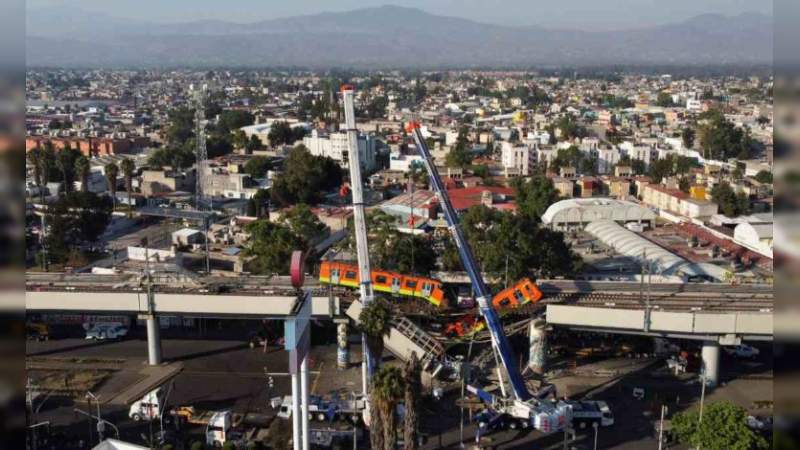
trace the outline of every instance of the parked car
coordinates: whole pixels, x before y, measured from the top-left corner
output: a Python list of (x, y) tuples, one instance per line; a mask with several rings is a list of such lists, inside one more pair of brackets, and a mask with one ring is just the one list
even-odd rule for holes
[(741, 344), (733, 347), (723, 347), (725, 351), (729, 354), (738, 358), (749, 359), (755, 358), (759, 355), (760, 351), (756, 348), (745, 344)]
[(87, 330), (85, 339), (94, 340), (116, 339), (124, 337), (128, 334), (128, 328), (122, 325), (96, 325), (88, 330)]

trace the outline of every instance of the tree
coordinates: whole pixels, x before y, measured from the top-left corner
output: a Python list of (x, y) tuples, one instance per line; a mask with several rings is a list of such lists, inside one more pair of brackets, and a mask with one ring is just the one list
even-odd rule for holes
[(91, 168), (89, 160), (85, 156), (81, 155), (75, 160), (74, 166), (74, 170), (76, 175), (80, 180), (81, 184), (81, 192), (88, 192), (88, 180), (90, 173), (90, 168)]
[(105, 230), (111, 215), (111, 203), (108, 197), (101, 197), (89, 192), (70, 192), (61, 197), (54, 203), (48, 205), (47, 216), (48, 231), (46, 239), (46, 245), (51, 262), (65, 262), (73, 251), (79, 249), (82, 243), (95, 241)]
[(473, 156), (468, 146), (469, 142), (467, 136), (468, 132), (468, 128), (465, 126), (460, 129), (455, 145), (448, 153), (446, 157), (446, 164), (450, 167), (458, 167), (462, 168), (466, 167), (471, 163)]
[(631, 162), (631, 169), (632, 173), (638, 175), (642, 175), (646, 173), (646, 166), (644, 161), (639, 159), (633, 159)]
[(671, 421), (672, 429), (679, 441), (692, 447), (710, 450), (766, 450), (769, 446), (767, 441), (748, 427), (746, 421), (746, 410), (729, 402), (715, 402), (705, 406), (701, 422), (698, 410), (693, 410), (676, 414)]
[(246, 151), (249, 141), (249, 140), (246, 134), (243, 130), (239, 129), (233, 133), (232, 144), (235, 149), (245, 149)]
[(665, 91), (660, 91), (657, 97), (656, 105), (662, 107), (671, 107), (675, 106), (672, 97), (669, 93)]
[(719, 207), (723, 214), (729, 217), (734, 217), (749, 213), (750, 208), (748, 197), (743, 193), (736, 194), (729, 183), (723, 181), (712, 188), (711, 193), (712, 199)]
[[(395, 450), (396, 437), (395, 412), (397, 404), (404, 396), (405, 388), (405, 381), (401, 370), (397, 367), (385, 366), (372, 376), (372, 388), (370, 392), (371, 400), (371, 407), (375, 408), (380, 418), (381, 426), (383, 433), (383, 449), (388, 450)], [(370, 434), (380, 431), (371, 429)]]
[(679, 189), (683, 192), (687, 193), (690, 191), (691, 185), (690, 180), (686, 177), (681, 177), (679, 180)]
[(247, 111), (239, 110), (224, 110), (219, 115), (216, 132), (220, 134), (228, 134), (233, 131), (241, 131), (240, 128), (253, 124), (255, 120), (255, 118), (253, 114)]
[(151, 154), (148, 160), (148, 165), (153, 168), (159, 169), (165, 166), (169, 166), (176, 170), (190, 167), (195, 161), (194, 141), (192, 140), (181, 146), (159, 148)]
[(330, 158), (312, 155), (304, 145), (298, 145), (292, 149), (285, 161), (283, 170), (274, 181), (271, 191), (271, 200), (280, 205), (290, 205), (298, 203), (304, 203), (310, 205), (315, 205), (323, 199), (324, 192), (341, 185), (342, 179), (342, 171), (338, 164)]
[(68, 146), (66, 146), (58, 153), (56, 162), (60, 171), (61, 171), (64, 189), (65, 194), (72, 191), (74, 180), (74, 167), (76, 159), (81, 155), (79, 151), (75, 150)]
[(119, 172), (118, 166), (112, 162), (105, 165), (105, 174), (108, 185), (109, 190), (112, 198), (112, 205), (115, 209), (117, 186), (117, 180)]
[(44, 201), (44, 197), (43, 188), (45, 183), (44, 180), (46, 168), (45, 167), (45, 157), (44, 152), (41, 148), (37, 147), (30, 150), (27, 154), (27, 158), (33, 169), (34, 180), (36, 184), (40, 189), (41, 200)]
[(362, 310), (359, 316), (360, 328), (366, 337), (366, 342), (371, 364), (368, 368), (370, 374), (375, 374), (380, 364), (384, 347), (383, 337), (388, 335), (390, 330), (393, 313), (390, 305), (387, 300), (382, 297), (377, 297), (368, 304), (363, 306)]
[(262, 143), (259, 137), (254, 134), (252, 135), (251, 135), (245, 146), (245, 148), (248, 153), (252, 153), (253, 151), (258, 150), (262, 148)]
[(244, 167), (244, 171), (254, 179), (262, 178), (266, 177), (267, 171), (273, 168), (271, 160), (269, 158), (262, 156), (254, 156), (246, 163)]
[(519, 178), (515, 179), (512, 183), (515, 193), (517, 207), (519, 211), (532, 217), (541, 217), (548, 207), (559, 200), (559, 196), (558, 192), (553, 185), (552, 180), (543, 175), (536, 175), (526, 181)]
[(691, 149), (694, 145), (695, 139), (695, 130), (690, 127), (685, 127), (681, 132), (682, 143), (687, 149)]
[(133, 208), (132, 197), (132, 184), (133, 174), (135, 170), (135, 165), (132, 159), (128, 158), (124, 158), (120, 163), (120, 170), (122, 171), (125, 182), (128, 204), (128, 216), (131, 217)]
[(422, 389), (420, 376), (421, 370), (420, 363), (415, 352), (411, 352), (411, 356), (405, 364), (403, 369), (403, 373), (405, 385), (404, 403), (405, 407), (404, 426), (404, 450), (418, 450), (418, 440), (420, 396)]
[(282, 214), (279, 221), (289, 228), (295, 235), (299, 237), (305, 242), (305, 246), (309, 247), (313, 244), (320, 241), (327, 236), (328, 232), (327, 226), (323, 224), (307, 205), (300, 203), (289, 209)]
[(292, 127), (287, 121), (275, 121), (272, 125), (268, 134), (269, 141), (271, 146), (286, 145), (291, 145), (298, 140), (303, 138), (305, 131), (302, 127)]
[(662, 159), (658, 159), (654, 161), (651, 161), (648, 173), (654, 183), (658, 184), (665, 178), (671, 176), (673, 173), (673, 162), (671, 158), (666, 158)]
[(769, 171), (765, 170), (761, 170), (754, 176), (755, 180), (761, 183), (770, 184), (774, 183), (773, 182), (773, 174)]
[(250, 272), (257, 274), (269, 275), (276, 274), (288, 274), (292, 251), (307, 249), (305, 242), (295, 234), (285, 225), (273, 223), (265, 219), (249, 223), (245, 228), (250, 237), (248, 246), (244, 250), (243, 254), (247, 259), (247, 264)]
[(711, 110), (702, 114), (700, 118), (706, 122), (699, 129), (700, 145), (703, 151), (705, 158), (709, 159), (726, 160), (731, 158), (746, 159), (750, 158), (753, 145), (754, 145), (749, 133), (740, 128), (736, 127), (733, 123), (727, 120), (719, 110)]

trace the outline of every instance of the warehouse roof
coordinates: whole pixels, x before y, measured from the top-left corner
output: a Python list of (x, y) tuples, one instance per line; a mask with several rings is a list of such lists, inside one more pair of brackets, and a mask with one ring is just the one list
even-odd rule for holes
[(649, 240), (631, 231), (611, 220), (602, 220), (593, 222), (586, 226), (585, 231), (594, 236), (619, 253), (636, 260), (643, 265), (652, 264), (653, 272), (662, 275), (676, 275), (688, 278), (695, 277), (703, 277), (710, 278), (723, 282), (725, 275), (725, 269), (711, 264), (691, 262), (669, 251)]
[(587, 223), (599, 220), (609, 220), (622, 222), (637, 221), (655, 221), (655, 213), (651, 210), (633, 202), (606, 198), (591, 198), (589, 199), (569, 199), (560, 201), (551, 205), (542, 216), (543, 224), (562, 223)]

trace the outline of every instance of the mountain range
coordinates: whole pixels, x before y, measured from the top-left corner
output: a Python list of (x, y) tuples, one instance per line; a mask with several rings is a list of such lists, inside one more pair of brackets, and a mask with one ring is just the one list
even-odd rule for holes
[(28, 11), (26, 19), (26, 54), (28, 67), (146, 67), (169, 66), (212, 67), (303, 67), (318, 68), (339, 67), (362, 68), (522, 67), (568, 65), (736, 65), (771, 64), (773, 53), (773, 17), (755, 13), (727, 16), (713, 14), (701, 15), (679, 23), (625, 30), (596, 32), (528, 26), (505, 26), (430, 14), (418, 9), (393, 6), (360, 9), (346, 12), (324, 13), (244, 23), (210, 20), (165, 24), (118, 18), (64, 6)]

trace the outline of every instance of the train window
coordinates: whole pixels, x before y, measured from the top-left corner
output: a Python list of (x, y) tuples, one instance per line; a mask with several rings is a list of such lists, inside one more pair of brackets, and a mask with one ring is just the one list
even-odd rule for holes
[(500, 306), (507, 306), (511, 303), (509, 299), (506, 297), (507, 298), (503, 298), (499, 303)]
[(356, 272), (354, 271), (349, 271), (345, 272), (345, 278), (350, 279), (355, 279), (356, 277)]
[(515, 290), (514, 293), (515, 298), (520, 302), (525, 302), (525, 298), (522, 293), (518, 290)]
[(408, 280), (406, 283), (406, 287), (410, 288), (415, 289), (417, 285), (417, 281), (412, 280)]
[(376, 278), (375, 282), (378, 283), (383, 284), (387, 284), (387, 277), (383, 275), (377, 275)]

